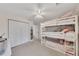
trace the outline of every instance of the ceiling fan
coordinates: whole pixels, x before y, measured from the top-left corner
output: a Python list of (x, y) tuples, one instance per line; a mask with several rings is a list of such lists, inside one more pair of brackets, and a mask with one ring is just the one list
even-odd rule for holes
[[(40, 18), (44, 18), (48, 19), (49, 18), (45, 17), (45, 15), (43, 11), (42, 10), (46, 8), (43, 8), (43, 7), (42, 3), (38, 3), (37, 6), (36, 16), (38, 16)], [(55, 3), (57, 7), (60, 3)]]
[(49, 18), (45, 17), (45, 14), (42, 10), (46, 9), (44, 8), (43, 7), (42, 3), (38, 3), (37, 6), (37, 8), (35, 16), (37, 18), (44, 19), (42, 18), (47, 19)]
[[(31, 18), (32, 17), (41, 19), (45, 18), (43, 19), (48, 19), (45, 15), (45, 13), (41, 10), (44, 10), (45, 9), (42, 4), (43, 3), (37, 3), (37, 7), (34, 14), (29, 18)], [(55, 2), (56, 6), (60, 4), (61, 3), (56, 3)]]

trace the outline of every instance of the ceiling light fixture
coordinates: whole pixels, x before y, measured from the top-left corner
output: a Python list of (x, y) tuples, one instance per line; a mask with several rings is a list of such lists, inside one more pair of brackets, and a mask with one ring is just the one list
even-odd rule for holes
[(41, 12), (39, 8), (38, 10), (38, 14), (41, 14)]
[(40, 9), (37, 9), (36, 15), (41, 15), (42, 14)]
[(35, 17), (38, 18), (42, 18), (44, 17), (40, 14), (42, 14), (40, 9), (38, 9)]
[(38, 2), (37, 7), (36, 13), (35, 17), (38, 18), (43, 18), (41, 10), (41, 4), (39, 3)]

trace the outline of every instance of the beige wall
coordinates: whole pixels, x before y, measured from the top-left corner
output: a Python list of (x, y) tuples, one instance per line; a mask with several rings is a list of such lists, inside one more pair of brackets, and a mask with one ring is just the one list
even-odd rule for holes
[(8, 18), (4, 16), (1, 16), (0, 14), (0, 36), (2, 33), (6, 33), (4, 37), (7, 37), (7, 30), (8, 32), (7, 27), (7, 23), (8, 21), (7, 20)]
[(75, 15), (79, 15), (79, 6), (77, 6), (75, 7), (71, 10), (67, 12), (63, 15), (60, 17), (67, 17)]

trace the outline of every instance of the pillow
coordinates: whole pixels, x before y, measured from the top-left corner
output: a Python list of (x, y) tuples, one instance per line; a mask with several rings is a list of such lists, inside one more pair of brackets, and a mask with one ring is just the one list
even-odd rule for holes
[(63, 29), (65, 30), (61, 31), (65, 33), (71, 31), (68, 29)]

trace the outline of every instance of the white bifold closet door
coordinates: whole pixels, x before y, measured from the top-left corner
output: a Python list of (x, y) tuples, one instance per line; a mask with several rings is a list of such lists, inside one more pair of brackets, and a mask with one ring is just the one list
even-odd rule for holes
[(11, 43), (11, 47), (14, 47), (21, 44), (26, 42), (30, 40), (30, 28), (28, 27), (30, 27), (28, 23), (21, 22), (17, 21), (9, 20), (9, 38)]

